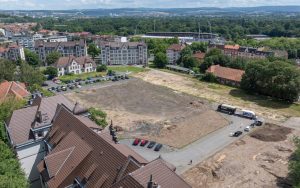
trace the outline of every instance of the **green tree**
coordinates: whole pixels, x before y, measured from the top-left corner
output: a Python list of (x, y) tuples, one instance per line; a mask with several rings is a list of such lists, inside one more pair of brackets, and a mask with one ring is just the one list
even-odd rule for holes
[(107, 71), (107, 66), (103, 64), (99, 66), (98, 65), (96, 71), (99, 72), (103, 72)]
[(98, 109), (94, 108), (91, 108), (89, 109), (90, 117), (94, 122), (95, 120), (95, 123), (103, 128), (105, 128), (108, 124), (106, 120), (107, 114), (104, 112)]
[(57, 62), (58, 60), (61, 56), (61, 54), (59, 52), (55, 51), (50, 53), (46, 56), (46, 66), (51, 65)]
[(96, 56), (98, 56), (100, 53), (100, 49), (98, 49), (98, 47), (93, 43), (91, 43), (88, 47), (88, 54), (93, 57), (91, 58), (94, 60)]
[(294, 186), (296, 188), (300, 187), (300, 139), (298, 138), (294, 138), (294, 142), (296, 146), (296, 149), (292, 156), (290, 161), (289, 162), (289, 176), (291, 177), (292, 183)]
[(25, 62), (21, 64), (20, 69), (18, 74), (19, 80), (28, 84), (31, 86), (35, 84), (41, 85), (45, 80), (45, 76), (44, 75), (40, 70), (29, 65), (29, 64)]
[(244, 89), (249, 92), (253, 92), (258, 93), (291, 102), (298, 100), (300, 92), (300, 71), (293, 66), (285, 62), (278, 61), (274, 62), (262, 61), (254, 61), (256, 62), (249, 63), (246, 68), (245, 73), (242, 79), (241, 85), (242, 89)]
[(166, 53), (164, 53), (160, 52), (156, 54), (154, 60), (154, 62), (153, 62), (155, 66), (155, 67), (160, 68), (164, 68), (168, 62), (167, 58)]
[(193, 52), (199, 51), (204, 52), (208, 51), (207, 50), (208, 43), (202, 42), (193, 42), (190, 47), (191, 48)]
[(37, 54), (36, 53), (29, 50), (25, 48), (24, 50), (25, 54), (25, 59), (28, 64), (35, 67), (39, 66), (41, 63)]
[(1, 59), (0, 57), (0, 82), (4, 80), (8, 80), (9, 81), (14, 80), (15, 76), (16, 66), (13, 62), (5, 59)]
[(197, 67), (198, 63), (196, 59), (194, 57), (190, 56), (185, 56), (183, 59), (183, 66), (186, 68), (190, 68)]
[(57, 68), (53, 67), (48, 67), (44, 70), (43, 74), (44, 72), (44, 74), (49, 76), (48, 79), (52, 79), (58, 76), (58, 72)]

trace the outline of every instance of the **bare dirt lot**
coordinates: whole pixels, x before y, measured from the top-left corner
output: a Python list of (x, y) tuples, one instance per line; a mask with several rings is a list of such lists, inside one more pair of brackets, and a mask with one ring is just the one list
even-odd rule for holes
[(100, 108), (108, 113), (108, 119), (114, 120), (114, 125), (118, 125), (124, 129), (123, 137), (132, 137), (137, 136), (154, 140), (173, 147), (179, 148), (199, 139), (201, 137), (220, 128), (229, 124), (229, 122), (219, 114), (210, 108), (210, 104), (196, 97), (185, 94), (163, 87), (151, 84), (138, 79), (133, 79), (128, 82), (120, 85), (116, 85), (96, 90), (81, 91), (77, 93), (70, 93), (65, 95), (70, 99), (81, 103), (88, 107), (93, 107)]
[(243, 188), (262, 187), (266, 188), (283, 187), (291, 187), (290, 183), (286, 177), (288, 176), (288, 160), (295, 148), (292, 140), (295, 135), (300, 136), (300, 131), (293, 130), (291, 129), (270, 124), (256, 130), (255, 132), (230, 145), (212, 157), (194, 167), (183, 174), (184, 179), (188, 182), (195, 188), (200, 187), (218, 188), (220, 187)]
[(230, 104), (235, 105), (241, 108), (250, 109), (254, 111), (259, 115), (267, 119), (284, 122), (290, 116), (300, 117), (300, 104), (296, 103), (292, 105), (281, 102), (275, 102), (264, 97), (252, 95), (248, 95), (241, 90), (234, 88), (217, 84), (208, 83), (199, 81), (186, 75), (181, 74), (177, 73), (171, 73), (153, 69), (152, 70), (145, 72), (137, 74), (135, 76), (142, 79), (147, 82), (157, 85), (164, 86), (175, 90), (181, 92), (185, 93), (215, 102), (220, 103), (226, 103)]

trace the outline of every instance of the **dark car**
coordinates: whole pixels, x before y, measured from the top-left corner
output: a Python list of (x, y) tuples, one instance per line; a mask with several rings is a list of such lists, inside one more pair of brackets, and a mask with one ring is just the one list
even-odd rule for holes
[(125, 79), (129, 79), (128, 75), (125, 75)]
[(135, 146), (139, 144), (141, 140), (138, 138), (136, 138), (133, 143), (134, 144), (131, 144)]
[(256, 120), (255, 123), (256, 126), (262, 126), (263, 124), (263, 122), (259, 120)]
[(162, 144), (157, 144), (155, 148), (154, 147), (154, 151), (160, 151), (161, 147), (162, 149)]
[(42, 83), (43, 88), (44, 87), (49, 86), (45, 81), (44, 83)]
[(140, 146), (144, 147), (146, 144), (147, 146), (148, 140), (142, 140), (140, 144)]
[(156, 143), (157, 142), (151, 141), (147, 147), (148, 148), (150, 149), (154, 147)]
[(56, 92), (61, 92), (61, 89), (60, 88), (56, 88)]
[(242, 131), (237, 131), (232, 135), (235, 137), (240, 137), (238, 136), (242, 135)]

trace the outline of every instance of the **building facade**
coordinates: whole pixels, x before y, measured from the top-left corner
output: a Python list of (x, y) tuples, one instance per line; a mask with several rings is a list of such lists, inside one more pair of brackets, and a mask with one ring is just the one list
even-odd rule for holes
[(185, 45), (181, 44), (173, 44), (167, 49), (166, 53), (168, 60), (168, 64), (176, 64), (177, 60), (180, 58), (180, 54), (181, 52), (185, 47)]
[(3, 58), (8, 59), (12, 61), (16, 61), (20, 59), (23, 60), (25, 60), (25, 57), (24, 48), (20, 46), (15, 44), (12, 44), (6, 47), (1, 47), (0, 45), (0, 58)]
[(101, 49), (101, 54), (100, 59), (102, 64), (109, 65), (134, 65), (136, 64), (141, 65), (145, 65), (148, 63), (147, 46), (145, 43), (141, 42), (100, 42), (96, 45)]
[(60, 53), (63, 57), (75, 56), (76, 57), (87, 56), (87, 48), (86, 44), (84, 40), (77, 41), (61, 42), (47, 42), (40, 40), (36, 41), (35, 42), (35, 51), (38, 55), (41, 61), (45, 62), (47, 55), (52, 52), (56, 51)]
[(97, 65), (96, 64), (92, 59), (86, 56), (78, 57), (71, 56), (67, 57), (61, 57), (54, 65), (54, 67), (56, 67), (58, 71), (58, 76), (63, 76), (63, 75), (72, 73), (73, 74), (78, 74), (91, 72), (95, 72), (96, 70)]

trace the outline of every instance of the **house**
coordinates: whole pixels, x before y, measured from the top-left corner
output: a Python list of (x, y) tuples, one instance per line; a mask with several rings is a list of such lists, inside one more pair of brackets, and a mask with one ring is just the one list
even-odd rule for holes
[(53, 120), (53, 125), (44, 141), (46, 149), (46, 155), (43, 160), (39, 162), (37, 166), (40, 176), (42, 187), (53, 188), (74, 187), (129, 188), (154, 188), (159, 186), (165, 188), (191, 188), (188, 184), (175, 173), (175, 167), (165, 161), (161, 157), (149, 162), (126, 145), (118, 143), (112, 124), (109, 130), (98, 133), (90, 129), (67, 108), (62, 105), (60, 109), (56, 114)]
[(45, 62), (47, 55), (52, 52), (56, 51), (60, 53), (63, 57), (75, 56), (76, 57), (87, 56), (87, 48), (86, 44), (84, 40), (77, 41), (59, 42), (46, 42), (42, 40), (37, 40), (39, 41), (35, 41), (35, 51), (38, 55), (41, 61)]
[(22, 99), (27, 97), (30, 96), (30, 92), (29, 91), (28, 92), (24, 83), (13, 81), (9, 81), (11, 82), (4, 80), (6, 81), (1, 82), (0, 85), (0, 102), (4, 100), (6, 98), (10, 96), (12, 96), (18, 99)]
[(24, 170), (29, 182), (35, 184), (37, 181), (39, 184), (39, 174), (36, 167), (37, 163), (41, 161), (44, 157), (46, 153), (46, 148), (44, 144), (44, 138), (47, 134), (52, 125), (52, 121), (55, 117), (56, 111), (59, 111), (59, 106), (64, 105), (67, 109), (71, 110), (74, 115), (86, 122), (86, 126), (89, 126), (91, 129), (99, 131), (99, 127), (93, 122), (86, 117), (87, 110), (81, 107), (78, 103), (74, 104), (67, 99), (62, 95), (58, 95), (48, 98), (44, 98), (39, 95), (33, 95), (31, 100), (29, 102), (29, 106), (18, 110), (15, 110), (12, 115), (5, 124), (6, 130), (10, 143), (15, 151), (20, 162), (21, 166)]
[(206, 54), (200, 51), (196, 52), (192, 55), (192, 56), (200, 62), (203, 62)]
[(23, 47), (20, 46), (16, 44), (10, 44), (7, 46), (3, 46), (1, 47), (0, 45), (0, 58), (3, 58), (8, 59), (12, 61), (16, 61), (20, 59), (23, 60), (25, 60), (25, 55)]
[(180, 58), (180, 54), (181, 52), (185, 47), (185, 45), (183, 44), (173, 44), (170, 46), (169, 47), (166, 52), (168, 60), (168, 64), (176, 64), (177, 60)]
[(102, 42), (97, 42), (96, 44), (101, 50), (100, 60), (102, 64), (109, 65), (136, 65), (134, 64), (142, 65), (146, 65), (148, 62), (147, 45), (143, 42), (106, 42), (100, 41)]
[(220, 83), (228, 85), (237, 86), (239, 86), (242, 79), (242, 77), (245, 72), (245, 71), (242, 70), (229, 68), (220, 66), (221, 65), (212, 65), (212, 66), (208, 68), (206, 72), (208, 73), (212, 73), (217, 79)]
[(224, 45), (223, 52), (223, 54), (231, 57), (237, 57), (238, 55), (238, 51), (240, 47), (239, 45)]
[(58, 76), (62, 76), (66, 74), (78, 74), (91, 72), (95, 72), (96, 70), (97, 65), (96, 64), (92, 59), (87, 56), (78, 57), (70, 56), (68, 57), (60, 57), (58, 60), (53, 66), (57, 68), (58, 72)]

